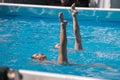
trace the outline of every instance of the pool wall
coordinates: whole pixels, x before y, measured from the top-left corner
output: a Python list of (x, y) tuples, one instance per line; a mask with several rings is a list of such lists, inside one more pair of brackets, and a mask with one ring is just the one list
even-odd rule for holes
[[(72, 15), (71, 17), (71, 12), (70, 7), (64, 7), (48, 6), (43, 6), (39, 5), (41, 6), (31, 5), (17, 4), (1, 3), (0, 4), (0, 16), (17, 16), (32, 17), (36, 17), (41, 18), (39, 17), (46, 18), (58, 18), (58, 14), (59, 12), (63, 12), (64, 13), (64, 17), (67, 19), (71, 19)], [(120, 21), (120, 9), (109, 9), (93, 8), (75, 8), (78, 9), (79, 13), (78, 16), (78, 20), (95, 20), (110, 21)]]

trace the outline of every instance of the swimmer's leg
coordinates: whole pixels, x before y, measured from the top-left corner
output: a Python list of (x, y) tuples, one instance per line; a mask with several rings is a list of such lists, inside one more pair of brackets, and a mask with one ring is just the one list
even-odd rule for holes
[(60, 46), (59, 50), (58, 63), (60, 64), (64, 63), (62, 64), (67, 63), (68, 59), (67, 61), (67, 41), (66, 32), (66, 28), (67, 20), (66, 22), (63, 18), (63, 13), (59, 13), (60, 23), (61, 28), (60, 29)]
[[(64, 21), (63, 14), (61, 11), (58, 16), (60, 20), (60, 24), (61, 23)], [(53, 47), (56, 48), (60, 48), (60, 44), (57, 44)]]
[(75, 8), (75, 3), (73, 3), (71, 7), (72, 11), (73, 25), (74, 32), (75, 40), (75, 45), (74, 46), (75, 50), (82, 50), (82, 45), (81, 38), (80, 31), (77, 19), (77, 17), (76, 17), (78, 12), (77, 11)]

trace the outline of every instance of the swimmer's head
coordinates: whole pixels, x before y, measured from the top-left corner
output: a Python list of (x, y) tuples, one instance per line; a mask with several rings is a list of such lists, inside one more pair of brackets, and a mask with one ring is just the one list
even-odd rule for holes
[(60, 44), (57, 44), (53, 47), (56, 48), (60, 48)]
[(33, 54), (32, 57), (33, 59), (37, 59), (41, 61), (47, 60), (46, 59), (46, 55), (42, 54), (43, 53), (39, 53), (37, 54)]

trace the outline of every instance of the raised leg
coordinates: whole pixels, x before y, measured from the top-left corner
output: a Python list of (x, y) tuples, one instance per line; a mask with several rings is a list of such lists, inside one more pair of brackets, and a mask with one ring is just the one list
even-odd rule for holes
[(60, 25), (61, 26), (60, 29), (60, 46), (59, 50), (58, 63), (61, 64), (66, 64), (68, 62), (67, 57), (67, 42), (66, 31), (66, 27), (67, 21), (65, 21), (63, 17), (63, 13), (59, 13)]
[(80, 30), (77, 19), (77, 14), (78, 12), (75, 8), (75, 3), (73, 3), (71, 7), (72, 12), (73, 24), (74, 33), (75, 41), (74, 49), (77, 50), (82, 50), (82, 44), (81, 39)]

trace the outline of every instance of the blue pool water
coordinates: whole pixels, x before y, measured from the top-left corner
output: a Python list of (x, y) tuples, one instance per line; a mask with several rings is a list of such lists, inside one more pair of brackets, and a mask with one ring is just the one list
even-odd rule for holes
[(31, 60), (31, 56), (32, 54), (41, 52), (45, 54), (49, 60), (57, 60), (58, 54), (58, 49), (54, 49), (53, 46), (58, 43), (59, 43), (59, 32), (60, 34), (59, 20), (57, 19), (51, 19), (27, 17), (26, 18), (21, 16), (4, 16), (0, 17), (0, 66), (8, 66), (12, 68), (19, 69), (23, 69), (39, 71), (56, 73), (65, 74), (69, 74), (82, 76), (86, 76), (98, 78), (102, 78), (114, 80), (119, 80), (120, 78), (120, 67), (119, 62), (120, 64), (120, 22), (115, 22), (89, 21), (85, 21), (79, 20), (79, 23), (82, 37), (83, 51), (75, 51), (74, 48), (74, 40), (72, 24), (72, 20), (68, 20), (67, 30), (68, 48), (67, 46), (69, 64), (70, 63), (77, 64), (95, 64), (99, 63), (104, 64), (116, 70), (114, 71), (110, 71), (105, 69), (101, 67), (83, 66), (74, 66), (76, 65), (70, 66), (66, 66), (50, 63), (38, 63), (35, 61)]

